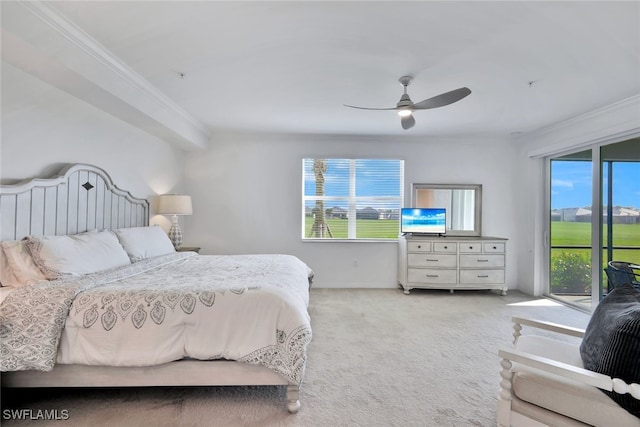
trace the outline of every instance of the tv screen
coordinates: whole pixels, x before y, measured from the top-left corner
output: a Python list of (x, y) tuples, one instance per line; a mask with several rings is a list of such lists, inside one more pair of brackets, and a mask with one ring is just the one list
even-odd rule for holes
[(407, 234), (445, 234), (446, 230), (446, 208), (402, 208), (401, 213), (401, 232)]

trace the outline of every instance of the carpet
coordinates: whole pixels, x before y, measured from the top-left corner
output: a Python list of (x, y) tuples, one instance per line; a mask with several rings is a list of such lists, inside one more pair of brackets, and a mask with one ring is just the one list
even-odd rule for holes
[[(2, 426), (185, 426), (302, 426), (306, 427), (351, 426), (424, 426), (428, 427), (495, 426), (496, 398), (500, 381), (498, 348), (511, 346), (512, 336), (511, 316), (530, 317), (585, 328), (590, 315), (545, 299), (534, 298), (514, 290), (504, 297), (493, 291), (460, 291), (414, 290), (408, 296), (398, 289), (312, 289), (309, 310), (312, 319), (313, 339), (309, 347), (306, 372), (300, 395), (302, 408), (295, 416), (286, 412), (285, 387), (183, 387), (175, 388), (2, 390)], [(30, 409), (33, 416), (41, 409), (66, 420), (9, 420), (7, 410)]]

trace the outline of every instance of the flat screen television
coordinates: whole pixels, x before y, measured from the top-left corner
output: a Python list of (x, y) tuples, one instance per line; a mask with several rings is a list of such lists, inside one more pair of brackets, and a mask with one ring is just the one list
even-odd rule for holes
[(401, 208), (401, 233), (406, 234), (445, 234), (446, 230), (446, 208)]

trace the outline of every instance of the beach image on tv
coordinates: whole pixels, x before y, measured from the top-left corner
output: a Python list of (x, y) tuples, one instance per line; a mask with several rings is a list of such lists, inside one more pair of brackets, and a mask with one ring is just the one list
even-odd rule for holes
[(445, 209), (437, 209), (432, 208), (428, 209), (402, 209), (402, 231), (408, 233), (444, 233), (446, 225), (446, 213)]

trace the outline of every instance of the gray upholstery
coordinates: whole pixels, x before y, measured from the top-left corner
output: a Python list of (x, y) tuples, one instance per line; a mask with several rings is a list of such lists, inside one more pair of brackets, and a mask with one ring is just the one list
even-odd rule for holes
[[(615, 378), (619, 378), (628, 383), (640, 383), (640, 292), (630, 285), (622, 285), (611, 292), (597, 306), (587, 327), (580, 348), (581, 357), (585, 368)], [(604, 391), (615, 401), (634, 415), (640, 416), (640, 402), (628, 394), (621, 394)]]

